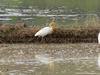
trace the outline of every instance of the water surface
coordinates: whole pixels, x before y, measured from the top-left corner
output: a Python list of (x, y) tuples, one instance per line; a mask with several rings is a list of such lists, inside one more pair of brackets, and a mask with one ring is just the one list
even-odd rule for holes
[(98, 45), (99, 44), (93, 43), (78, 43), (76, 44), (0, 44), (0, 74), (3, 75), (100, 75), (100, 66), (99, 68), (97, 61), (98, 63), (98, 54), (100, 53), (100, 49)]

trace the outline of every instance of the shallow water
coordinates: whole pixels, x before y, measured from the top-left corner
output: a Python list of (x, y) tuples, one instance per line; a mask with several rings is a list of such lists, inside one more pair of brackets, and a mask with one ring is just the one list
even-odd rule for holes
[(100, 53), (100, 49), (98, 45), (99, 44), (93, 43), (78, 43), (76, 44), (0, 44), (0, 74), (3, 75), (100, 75), (100, 68), (98, 64), (98, 54)]

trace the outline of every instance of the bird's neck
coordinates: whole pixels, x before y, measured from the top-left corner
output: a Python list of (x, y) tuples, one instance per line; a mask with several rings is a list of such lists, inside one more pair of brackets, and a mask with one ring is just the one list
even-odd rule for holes
[(50, 28), (51, 26), (52, 30), (55, 30), (56, 28), (56, 23), (54, 21), (50, 23), (49, 26)]

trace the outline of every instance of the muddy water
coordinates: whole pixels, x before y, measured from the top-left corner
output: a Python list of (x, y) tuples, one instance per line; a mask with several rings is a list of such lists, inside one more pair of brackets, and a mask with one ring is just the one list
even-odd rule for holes
[(100, 49), (98, 45), (99, 44), (93, 43), (81, 43), (77, 44), (0, 44), (0, 75), (100, 75), (100, 68), (98, 64), (98, 54), (100, 53)]

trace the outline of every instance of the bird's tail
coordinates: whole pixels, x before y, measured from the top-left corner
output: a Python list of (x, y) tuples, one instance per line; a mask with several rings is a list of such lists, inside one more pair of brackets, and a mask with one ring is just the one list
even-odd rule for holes
[(36, 37), (37, 35), (38, 34), (33, 35)]

